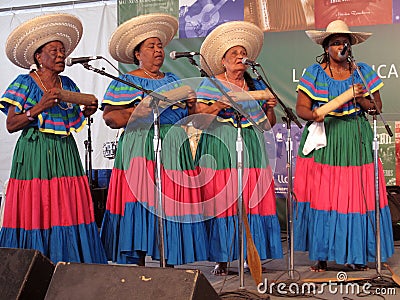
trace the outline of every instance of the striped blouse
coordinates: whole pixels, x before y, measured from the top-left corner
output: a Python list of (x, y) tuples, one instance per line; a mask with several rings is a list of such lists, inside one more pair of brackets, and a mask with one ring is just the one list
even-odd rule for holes
[[(39, 131), (63, 136), (68, 135), (73, 131), (78, 132), (84, 128), (86, 121), (84, 116), (78, 104), (69, 104), (64, 102), (60, 102), (55, 106), (47, 109), (40, 113), (35, 120), (30, 123), (27, 127), (37, 127)], [(0, 110), (7, 115), (10, 107), (15, 106), (15, 113), (18, 114), (24, 113), (29, 110), (35, 105), (38, 104), (43, 95), (43, 91), (39, 87), (32, 77), (28, 74), (23, 74), (18, 76), (9, 86), (3, 95), (0, 100)], [(63, 89), (68, 91), (79, 92), (79, 90), (75, 83), (69, 78), (65, 76), (60, 76)]]
[[(324, 69), (318, 64), (313, 64), (307, 68), (300, 80), (297, 89), (302, 91), (308, 95), (312, 100), (312, 109), (323, 105), (332, 100), (347, 90), (348, 90), (351, 85), (358, 83), (362, 83), (362, 80), (357, 71), (353, 73), (355, 75), (343, 80), (336, 80), (327, 75)], [(364, 63), (358, 63), (359, 68), (365, 79), (371, 92), (372, 93), (380, 89), (384, 84), (377, 74), (371, 67)], [(337, 116), (347, 116), (362, 113), (362, 108), (357, 102), (355, 105), (353, 101), (349, 101), (330, 113), (328, 115)], [(364, 96), (368, 95), (367, 89), (364, 89)]]
[[(237, 102), (245, 113), (257, 124), (261, 123), (263, 121), (267, 118), (266, 114), (267, 108), (267, 104), (266, 100), (259, 101), (254, 100), (252, 101), (241, 101)], [(222, 94), (207, 77), (199, 86), (196, 92), (197, 94), (197, 101), (203, 103), (210, 105), (219, 99), (222, 95)], [(227, 108), (220, 111), (217, 116), (217, 121), (222, 122), (228, 122), (232, 124), (236, 127), (237, 125), (237, 121), (235, 115), (235, 110), (232, 108)], [(265, 90), (266, 86), (260, 81), (253, 79), (254, 84), (256, 90)], [(246, 117), (242, 116), (241, 123), (243, 128), (251, 126), (250, 121)], [(226, 92), (230, 91), (227, 87), (223, 85), (219, 82)]]
[[(103, 110), (105, 105), (137, 105), (147, 94), (137, 89), (117, 80), (113, 80), (109, 85), (104, 95), (101, 108), (102, 107)], [(131, 74), (125, 74), (120, 76), (120, 78), (126, 81), (131, 82), (145, 89), (160, 93), (179, 87), (181, 84), (179, 78), (172, 73), (166, 72), (164, 77), (160, 79), (151, 79), (135, 76)], [(172, 105), (160, 110), (160, 124), (176, 124), (189, 115), (187, 108), (180, 108), (174, 105)], [(152, 122), (152, 119), (149, 119), (148, 122)]]

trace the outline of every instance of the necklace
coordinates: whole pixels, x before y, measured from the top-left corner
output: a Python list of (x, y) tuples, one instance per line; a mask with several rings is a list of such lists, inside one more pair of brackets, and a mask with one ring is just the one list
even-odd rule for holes
[[(227, 76), (227, 72), (225, 70), (225, 73), (224, 73), (226, 81), (228, 82), (231, 88), (232, 91), (232, 86), (230, 81), (229, 80)], [(241, 88), (243, 90), (245, 88), (246, 84), (246, 80), (244, 78), (243, 80), (243, 84)]]
[(349, 67), (341, 68), (340, 69), (336, 68), (332, 68), (330, 63), (329, 65), (328, 63), (329, 70), (332, 78), (334, 78), (333, 72), (331, 71), (335, 71), (336, 74), (340, 77), (345, 73), (350, 71), (351, 74), (351, 71)]
[(159, 70), (156, 77), (152, 76), (151, 74), (147, 72), (145, 68), (142, 67), (143, 72), (148, 76), (153, 79), (160, 79), (161, 77), (161, 73)]
[(349, 68), (338, 69), (334, 68), (333, 70), (338, 74), (341, 75), (349, 70), (347, 69)]
[[(34, 72), (39, 80), (41, 84), (41, 85), (45, 91), (46, 92), (48, 92), (48, 90), (45, 86), (39, 75), (36, 70)], [(67, 108), (65, 108), (58, 103), (58, 106), (63, 110), (67, 110), (71, 108), (72, 108), (72, 104), (70, 103), (67, 104)], [(62, 82), (60, 76), (58, 76), (59, 81), (61, 88), (62, 90), (63, 88)]]
[[(36, 70), (34, 72), (39, 80), (41, 84), (41, 85), (46, 92), (49, 90), (45, 87), (45, 86), (39, 75)], [(59, 84), (60, 82), (61, 89), (63, 89), (62, 81), (61, 80), (60, 76), (58, 76)]]

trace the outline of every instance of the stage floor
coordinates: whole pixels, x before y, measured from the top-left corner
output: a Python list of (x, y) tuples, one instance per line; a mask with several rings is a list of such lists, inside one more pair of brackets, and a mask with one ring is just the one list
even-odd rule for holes
[[(263, 261), (262, 263), (267, 272), (263, 274), (263, 281), (266, 285), (258, 289), (248, 271), (244, 273), (244, 287), (240, 290), (240, 279), (238, 273), (238, 261), (231, 263), (229, 276), (216, 276), (209, 273), (215, 265), (211, 262), (201, 262), (179, 266), (180, 269), (197, 269), (202, 271), (217, 293), (221, 295), (221, 299), (268, 299), (278, 299), (284, 298), (308, 299), (312, 297), (319, 299), (359, 299), (367, 297), (367, 299), (400, 299), (400, 287), (393, 282), (392, 275), (385, 266), (381, 263), (381, 277), (377, 274), (375, 263), (368, 264), (370, 269), (366, 271), (354, 271), (344, 266), (328, 262), (328, 271), (317, 273), (310, 271), (309, 267), (313, 264), (308, 258), (308, 252), (294, 252), (294, 272), (293, 280), (289, 280), (287, 269), (288, 268), (287, 243), (283, 241), (284, 259)], [(400, 241), (395, 241), (395, 254), (389, 259), (388, 264), (400, 280)], [(148, 260), (145, 265), (159, 267), (159, 262)], [(341, 282), (337, 279), (349, 278), (347, 282)], [(304, 284), (305, 280), (309, 283)]]

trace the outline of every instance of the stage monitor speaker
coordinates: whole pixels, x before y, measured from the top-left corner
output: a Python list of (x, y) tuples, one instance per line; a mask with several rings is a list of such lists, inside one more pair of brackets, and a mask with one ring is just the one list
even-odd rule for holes
[(0, 299), (8, 299), (6, 300), (17, 299), (21, 300), (24, 299), (44, 299), (55, 268), (54, 264), (46, 257), (36, 250), (26, 249), (0, 248)]
[(209, 300), (220, 299), (218, 295), (202, 273), (198, 270), (192, 270), (168, 268), (144, 267), (113, 265), (62, 263), (58, 263), (48, 289), (45, 300), (65, 300), (69, 299), (102, 300), (117, 299), (160, 300), (165, 299), (196, 300), (205, 299)]

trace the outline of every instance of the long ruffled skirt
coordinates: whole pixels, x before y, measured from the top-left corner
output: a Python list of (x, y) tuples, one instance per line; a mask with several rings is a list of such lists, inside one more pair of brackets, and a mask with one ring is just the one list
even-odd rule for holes
[[(236, 150), (237, 129), (230, 125), (215, 123), (207, 131), (202, 133), (196, 155), (196, 163), (199, 167), (202, 186), (202, 191), (209, 242), (209, 260), (219, 262), (226, 262), (238, 259), (239, 252), (238, 237), (238, 219), (237, 215), (238, 205), (238, 176)], [(251, 128), (245, 128), (241, 130), (244, 143), (242, 185), (243, 200), (248, 218), (252, 236), (261, 259), (274, 258), (282, 258), (282, 248), (280, 232), (280, 226), (276, 212), (276, 201), (272, 171), (268, 161), (263, 134)], [(244, 249), (246, 254), (246, 244)]]
[(32, 249), (37, 249), (55, 263), (60, 261), (90, 263), (107, 263), (104, 250), (100, 240), (94, 217), (93, 205), (87, 178), (84, 172), (74, 138), (70, 136), (63, 138), (50, 134), (42, 133), (36, 129), (30, 128), (23, 131), (16, 145), (13, 158), (11, 174), (7, 188), (3, 227), (0, 232), (0, 247)]
[[(154, 259), (160, 259), (160, 242), (158, 228), (159, 217), (158, 195), (156, 187), (154, 172), (156, 165), (153, 144), (154, 130), (143, 129), (128, 130), (120, 139), (111, 177), (105, 213), (101, 231), (101, 238), (107, 254), (108, 259), (120, 263), (131, 263), (144, 254), (150, 256)], [(160, 136), (162, 144), (161, 159), (161, 177), (162, 207), (164, 230), (164, 256), (167, 264), (176, 265), (185, 264), (197, 261), (203, 261), (207, 259), (207, 241), (197, 174), (194, 165), (187, 134), (180, 126), (160, 125)]]
[[(335, 261), (339, 264), (364, 264), (375, 261), (375, 182), (372, 145), (373, 135), (369, 121), (363, 115), (356, 117), (327, 117), (324, 122), (327, 139), (327, 146), (318, 150), (314, 150), (306, 156), (301, 153), (308, 134), (308, 125), (304, 130), (297, 160), (294, 184), (294, 191), (297, 198), (297, 204), (294, 208), (294, 249), (301, 251), (309, 251), (309, 257), (313, 260), (322, 260)], [(383, 262), (394, 253), (394, 248), (391, 219), (386, 192), (385, 181), (382, 166), (379, 160), (379, 181), (381, 256)]]

